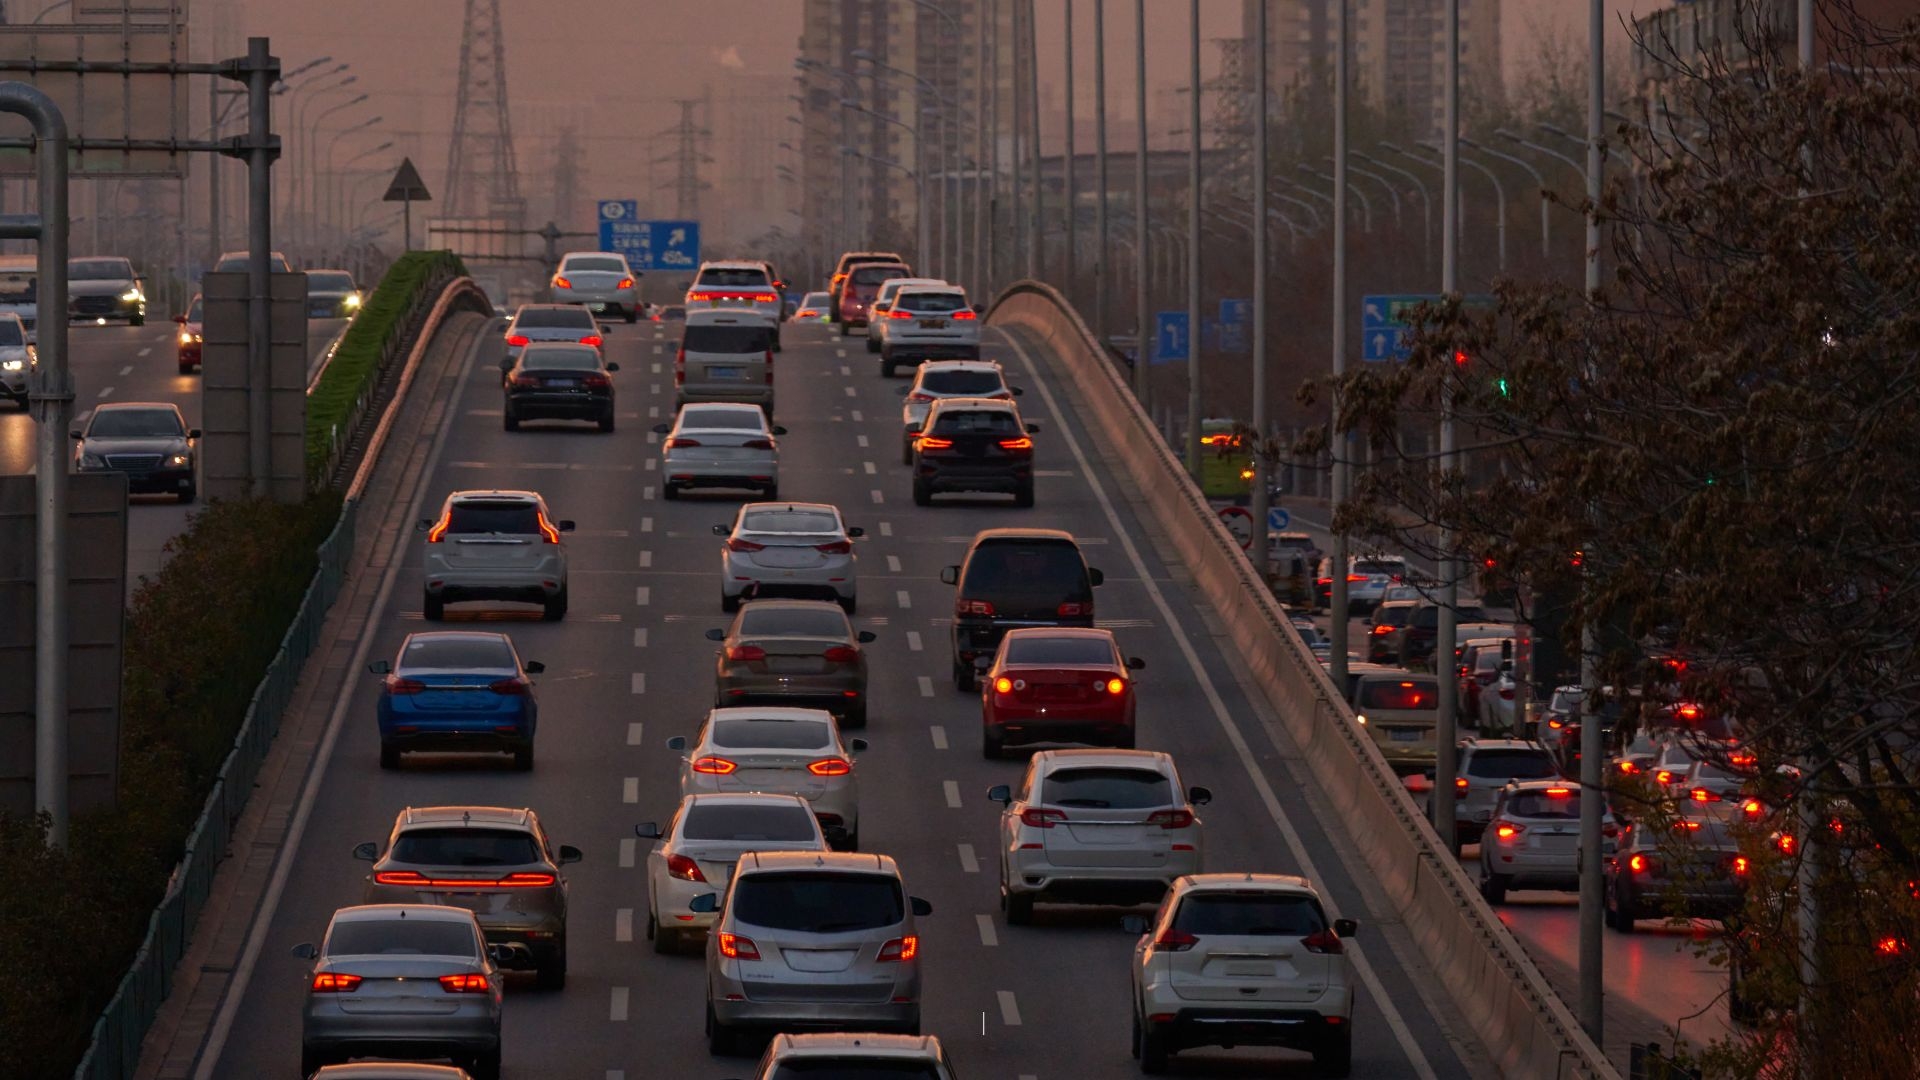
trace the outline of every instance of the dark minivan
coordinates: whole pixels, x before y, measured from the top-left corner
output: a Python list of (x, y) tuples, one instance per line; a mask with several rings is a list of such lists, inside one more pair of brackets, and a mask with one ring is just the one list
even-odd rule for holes
[(941, 581), (957, 586), (951, 636), (952, 674), (956, 688), (966, 693), (976, 689), (976, 660), (993, 656), (1006, 632), (1019, 627), (1093, 627), (1094, 619), (1093, 588), (1103, 584), (1102, 571), (1088, 567), (1073, 535), (1061, 530), (1012, 528), (981, 531), (972, 541), (963, 564), (942, 569)]

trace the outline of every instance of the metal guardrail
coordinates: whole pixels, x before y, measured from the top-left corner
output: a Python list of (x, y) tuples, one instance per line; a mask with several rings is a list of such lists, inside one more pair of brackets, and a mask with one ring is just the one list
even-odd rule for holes
[(336, 424), (328, 431), (328, 452), (324, 465), (310, 474), (309, 483), (325, 487), (337, 471), (371, 405), (379, 395), (387, 373), (396, 361), (404, 358), (422, 322), (447, 286), (459, 276), (450, 268), (442, 267), (425, 277), (382, 345), (377, 368), (367, 380), (343, 423)]
[(74, 1071), (74, 1080), (124, 1080), (134, 1075), (145, 1035), (171, 988), (172, 978), (208, 898), (217, 867), (223, 859), (233, 826), (245, 808), (257, 775), (272, 744), (306, 661), (316, 646), (328, 612), (353, 560), (358, 501), (348, 500), (330, 535), (318, 547), (319, 565), (276, 654), (256, 688), (232, 748), (187, 839), (184, 854), (175, 869), (165, 895), (150, 917), (147, 934), (126, 975), (94, 1026), (90, 1047)]

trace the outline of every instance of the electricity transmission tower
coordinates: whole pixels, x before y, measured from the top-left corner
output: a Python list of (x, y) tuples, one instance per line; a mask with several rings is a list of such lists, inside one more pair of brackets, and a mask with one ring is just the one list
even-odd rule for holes
[(668, 187), (675, 193), (676, 215), (681, 220), (699, 220), (700, 192), (710, 186), (700, 178), (700, 166), (713, 162), (703, 151), (704, 140), (712, 134), (697, 121), (695, 111), (703, 103), (695, 99), (681, 99), (674, 102), (681, 110), (680, 123), (658, 134), (675, 138), (677, 147), (673, 153), (657, 160), (675, 163), (674, 179)]
[(1248, 38), (1223, 38), (1213, 40), (1220, 57), (1219, 74), (1204, 86), (1213, 107), (1208, 123), (1221, 162), (1213, 170), (1211, 187), (1223, 188), (1244, 198), (1251, 189), (1250, 177), (1252, 124), (1250, 107), (1253, 89), (1247, 66), (1250, 53), (1256, 58)]
[(456, 109), (448, 159), (446, 204), (448, 217), (500, 216), (516, 224), (524, 215), (510, 121), (500, 0), (465, 0)]

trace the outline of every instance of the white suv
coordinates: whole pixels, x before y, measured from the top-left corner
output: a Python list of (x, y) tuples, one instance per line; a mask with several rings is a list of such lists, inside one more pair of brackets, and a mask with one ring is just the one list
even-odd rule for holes
[(487, 490), (450, 493), (437, 519), (423, 519), (417, 527), (426, 534), (424, 556), (424, 617), (429, 621), (441, 621), (446, 603), (474, 600), (514, 601), (542, 604), (547, 622), (563, 619), (568, 607), (567, 555), (561, 535), (574, 529), (574, 521), (552, 519), (542, 496), (532, 491)]
[(946, 284), (942, 279), (903, 277), (888, 279), (882, 282), (870, 308), (871, 315), (866, 327), (867, 341), (866, 348), (869, 353), (880, 353), (889, 320), (883, 317), (894, 296), (902, 287), (923, 285), (936, 286)]
[(1319, 895), (1304, 878), (1276, 874), (1214, 873), (1177, 879), (1152, 920), (1132, 915), (1124, 924), (1139, 934), (1132, 961), (1133, 1053), (1146, 1074), (1165, 1073), (1171, 1054), (1198, 1046), (1279, 1046), (1311, 1052), (1322, 1076), (1345, 1077), (1351, 1072), (1353, 982), (1342, 939), (1355, 936), (1359, 927), (1353, 919), (1327, 920)]
[(885, 314), (889, 326), (884, 332), (880, 350), (882, 376), (891, 378), (899, 364), (915, 365), (928, 359), (953, 359), (976, 360), (980, 357), (980, 320), (964, 289), (955, 285), (907, 286), (896, 293)]

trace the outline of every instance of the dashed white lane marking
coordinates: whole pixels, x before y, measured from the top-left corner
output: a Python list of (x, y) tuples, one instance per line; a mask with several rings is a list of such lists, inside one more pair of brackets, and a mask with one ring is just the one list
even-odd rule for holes
[(870, 493), (872, 502), (877, 505), (884, 503), (884, 493), (879, 489), (872, 489)]
[(626, 741), (628, 746), (637, 746), (643, 743), (643, 721), (633, 721), (628, 724), (627, 737)]
[(921, 651), (923, 647), (920, 634), (916, 631), (907, 631), (906, 638), (910, 651)]
[(957, 809), (961, 808), (961, 797), (957, 781), (948, 780), (943, 782), (943, 786), (946, 802), (949, 808)]
[(126, 365), (121, 368), (118, 374), (123, 377), (130, 375), (133, 370), (133, 365)]
[(904, 589), (900, 590), (896, 590), (896, 596), (897, 604), (902, 610), (911, 608), (911, 597), (909, 591)]
[(642, 518), (640, 530), (643, 534), (653, 531), (653, 517), (647, 516)]
[[(611, 1022), (624, 1022), (628, 1018), (629, 988), (625, 987), (613, 987), (611, 991), (609, 1017)], [(1007, 1003), (1012, 996), (1003, 992), (1003, 1013)]]
[(851, 420), (856, 423), (861, 423), (865, 421), (861, 410), (854, 409), (850, 411)]
[(639, 606), (645, 606), (649, 604), (650, 600), (650, 587), (646, 586), (637, 586), (635, 592), (635, 603)]
[[(992, 947), (998, 944), (997, 933), (991, 917), (985, 914), (976, 914), (976, 922), (982, 945)], [(619, 940), (629, 940), (627, 937)]]
[(996, 994), (1003, 1022), (1007, 1027), (1020, 1026), (1022, 1022), (1014, 992), (1006, 990), (998, 990)]
[[(624, 1070), (611, 1069), (606, 1071), (605, 1080), (626, 1080), (626, 1075)], [(1037, 1080), (1037, 1077), (1027, 1076), (1023, 1075), (1019, 1080)]]
[(877, 467), (875, 463), (870, 461), (864, 461), (863, 466), (864, 472), (868, 475), (877, 475)]
[(857, 394), (856, 388), (852, 386), (848, 386), (844, 388), (847, 397), (855, 397)]
[(633, 909), (629, 908), (619, 908), (616, 912), (614, 938), (616, 942), (624, 943), (632, 941)]
[(650, 405), (648, 409), (648, 417), (651, 419), (657, 419), (660, 411), (659, 407), (656, 403), (655, 405)]
[(840, 374), (843, 376), (851, 376), (851, 369), (850, 365), (843, 365), (840, 366)]
[(653, 499), (655, 494), (655, 488), (652, 486), (645, 486), (643, 489), (643, 499), (649, 501)]
[(971, 874), (979, 872), (979, 863), (972, 845), (962, 843), (957, 845), (957, 851), (963, 872)]
[(651, 373), (657, 375), (661, 373), (662, 369), (662, 364), (658, 362), (651, 363)]
[(883, 521), (878, 524), (879, 533), (884, 537), (891, 537), (893, 534), (890, 522)]
[(948, 739), (944, 727), (940, 725), (932, 725), (929, 730), (934, 747), (938, 750), (945, 750), (949, 749)]
[(646, 434), (646, 442), (650, 445), (657, 444), (660, 438), (659, 433), (649, 430)]
[(634, 629), (633, 640), (633, 645), (637, 648), (643, 648), (647, 647), (648, 641), (648, 629), (644, 627)]
[(629, 804), (636, 804), (638, 800), (639, 781), (637, 777), (626, 777), (623, 782), (623, 802)]
[(656, 471), (658, 463), (656, 458), (646, 458), (644, 465), (645, 471)]
[(652, 353), (657, 355), (663, 353), (664, 349), (664, 343), (657, 343), (652, 346)]
[(641, 550), (638, 556), (639, 567), (643, 569), (651, 568), (652, 560), (652, 552), (649, 550)]
[(887, 555), (888, 571), (891, 573), (898, 573), (902, 572), (902, 567), (898, 556), (894, 555)]
[(645, 694), (646, 684), (646, 673), (642, 672), (636, 672), (631, 674), (631, 692), (636, 695)]
[(151, 346), (147, 347), (143, 347), (138, 351), (137, 356), (144, 357), (150, 354), (152, 350)]
[(843, 347), (836, 347), (836, 355), (841, 358), (845, 358), (847, 355), (847, 350)]
[(650, 384), (650, 393), (657, 395), (661, 392), (661, 387), (659, 383)]
[(862, 434), (856, 436), (856, 440), (858, 448), (868, 448), (869, 444), (869, 440), (866, 435)]
[(111, 386), (107, 386), (98, 392), (97, 397), (103, 399), (111, 395), (114, 391), (115, 387)]
[(622, 868), (634, 868), (635, 862), (637, 841), (633, 838), (624, 838), (619, 841), (618, 865)]
[(918, 686), (922, 697), (930, 698), (934, 696), (932, 681), (930, 677), (922, 675), (917, 677)]

